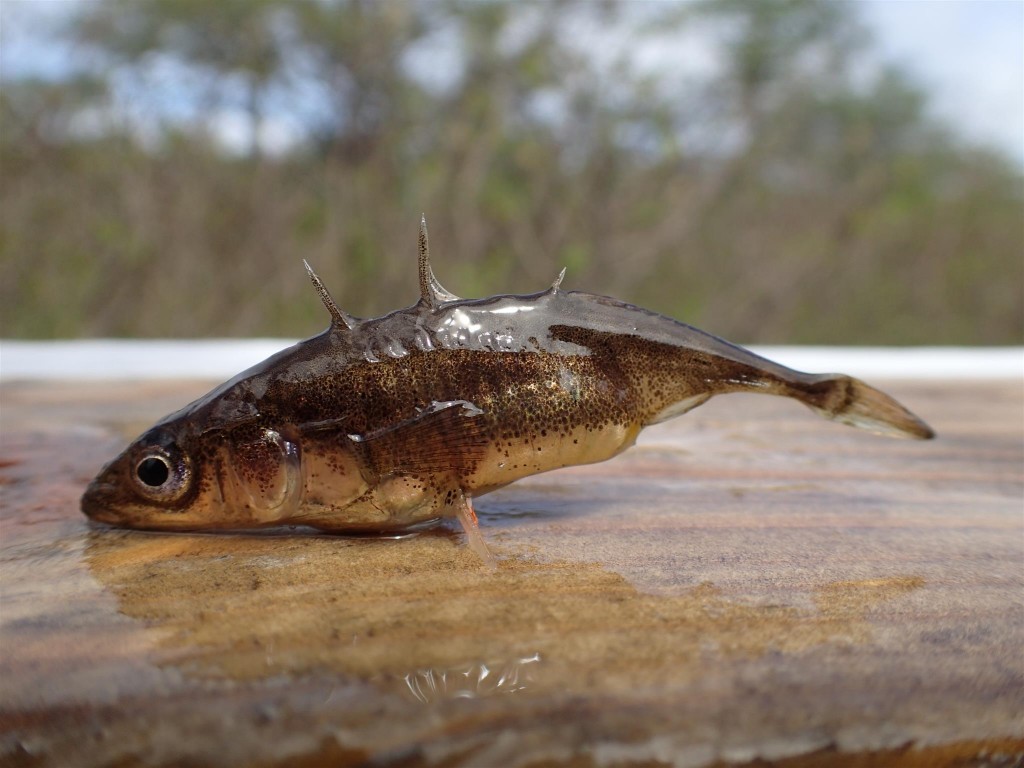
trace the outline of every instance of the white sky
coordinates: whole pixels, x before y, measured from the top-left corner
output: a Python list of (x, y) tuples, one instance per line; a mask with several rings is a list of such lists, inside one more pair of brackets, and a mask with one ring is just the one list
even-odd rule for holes
[[(1024, 167), (1024, 0), (845, 0), (856, 4), (863, 18), (875, 34), (879, 58), (897, 63), (914, 75), (932, 96), (932, 112), (971, 140), (997, 146)], [(9, 76), (30, 73), (53, 77), (70, 70), (75, 53), (67, 46), (56, 44), (45, 34), (45, 21), (58, 18), (81, 0), (0, 0), (0, 75)], [(231, 123), (226, 117), (225, 124), (230, 134)]]
[(916, 76), (933, 97), (932, 113), (958, 128), (968, 137), (1000, 147), (1024, 166), (1024, 0), (856, 0), (864, 19), (875, 33), (883, 58), (898, 64)]

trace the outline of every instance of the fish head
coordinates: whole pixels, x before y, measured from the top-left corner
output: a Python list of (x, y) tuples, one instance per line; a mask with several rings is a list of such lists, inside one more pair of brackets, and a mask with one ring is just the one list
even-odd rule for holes
[(246, 529), (278, 524), (288, 519), (301, 501), (303, 488), (301, 455), (298, 440), (281, 435), (284, 431), (257, 424), (243, 424), (230, 429), (196, 431), (186, 419), (161, 423), (146, 432), (100, 471), (82, 496), (81, 509), (92, 520), (122, 527), (156, 530)]

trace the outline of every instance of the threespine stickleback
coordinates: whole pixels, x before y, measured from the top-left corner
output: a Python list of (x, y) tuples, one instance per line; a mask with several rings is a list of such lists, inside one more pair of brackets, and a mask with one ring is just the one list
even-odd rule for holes
[(102, 470), (82, 496), (82, 511), (93, 520), (134, 528), (169, 530), (236, 529), (298, 524), (336, 532), (393, 532), (451, 516), (461, 523), (471, 547), (487, 562), (494, 562), (478, 529), (472, 499), (529, 475), (567, 466), (608, 460), (631, 445), (644, 427), (685, 413), (720, 393), (757, 392), (795, 398), (828, 419), (890, 435), (928, 439), (933, 430), (893, 399), (853, 377), (834, 374), (813, 375), (794, 371), (690, 326), (612, 298), (561, 289), (562, 274), (545, 292), (465, 300), (442, 288), (431, 270), (425, 221), (419, 235), (419, 302), (376, 319), (359, 320), (341, 311), (307, 263), (310, 278), (331, 315), (330, 328), (250, 368), (152, 427)]

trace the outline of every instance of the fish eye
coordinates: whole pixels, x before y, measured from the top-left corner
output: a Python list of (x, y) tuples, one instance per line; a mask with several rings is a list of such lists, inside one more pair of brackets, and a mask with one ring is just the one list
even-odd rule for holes
[(192, 475), (191, 461), (173, 442), (166, 445), (150, 445), (143, 450), (136, 460), (132, 474), (136, 487), (141, 494), (154, 501), (173, 502), (185, 494), (191, 485)]
[(139, 480), (149, 487), (160, 487), (169, 479), (170, 473), (170, 468), (166, 459), (162, 457), (150, 457), (142, 460), (136, 468), (136, 474)]

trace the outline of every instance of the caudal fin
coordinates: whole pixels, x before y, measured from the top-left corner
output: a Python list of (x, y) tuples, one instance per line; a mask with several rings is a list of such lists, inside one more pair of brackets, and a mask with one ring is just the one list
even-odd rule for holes
[(936, 433), (924, 422), (888, 395), (855, 378), (843, 375), (808, 376), (809, 382), (793, 386), (790, 394), (826, 418), (856, 427), (891, 436), (918, 439), (932, 439)]

